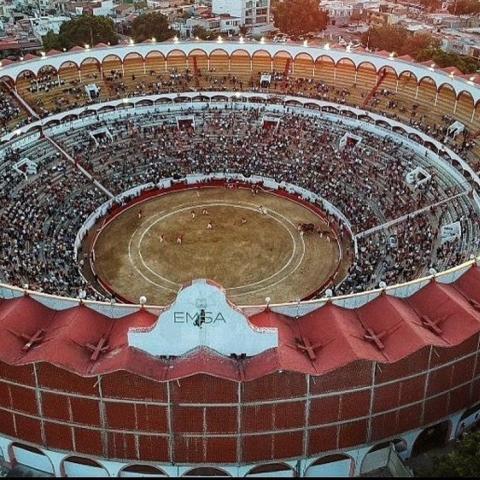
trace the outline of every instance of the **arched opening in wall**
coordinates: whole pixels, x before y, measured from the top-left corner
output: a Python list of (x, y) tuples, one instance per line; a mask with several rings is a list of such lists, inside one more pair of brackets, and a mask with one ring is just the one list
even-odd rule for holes
[(314, 60), (312, 56), (306, 53), (300, 53), (295, 57), (294, 62), (294, 76), (304, 78), (313, 78), (314, 70)]
[(397, 75), (396, 70), (389, 66), (385, 66), (380, 69), (383, 73), (383, 78), (379, 86), (379, 90), (387, 90), (390, 92), (395, 92), (397, 84)]
[(295, 471), (292, 467), (287, 464), (283, 463), (272, 463), (268, 464), (260, 465), (251, 469), (244, 477), (270, 477), (289, 478), (295, 476)]
[(221, 469), (215, 467), (211, 467), (205, 466), (207, 467), (202, 467), (194, 468), (186, 472), (181, 476), (186, 477), (208, 477), (219, 476), (228, 477), (232, 476), (225, 471)]
[(447, 420), (427, 428), (420, 433), (413, 444), (411, 457), (414, 457), (435, 448), (441, 447), (445, 445), (449, 437), (450, 425), (450, 421)]
[(113, 105), (105, 105), (96, 110), (96, 112), (101, 113), (112, 112), (115, 110), (115, 106)]
[(463, 91), (458, 94), (457, 100), (457, 108), (456, 112), (455, 117), (461, 121), (468, 124), (471, 122), (472, 114), (474, 110), (474, 97), (467, 91)]
[(99, 60), (91, 57), (84, 59), (80, 65), (80, 72), (83, 83), (93, 83), (96, 81), (101, 81), (102, 79), (101, 68), (101, 64)]
[(406, 134), (406, 130), (402, 127), (398, 126), (393, 126), (393, 131), (396, 133), (400, 133), (398, 134), (404, 135)]
[(169, 52), (166, 57), (167, 69), (170, 74), (170, 76), (174, 76), (179, 75), (185, 72), (188, 67), (188, 63), (186, 53), (178, 49), (176, 49)]
[(367, 114), (359, 114), (358, 117), (358, 119), (364, 122), (371, 123), (375, 123), (372, 117), (371, 117)]
[(164, 471), (159, 468), (153, 466), (147, 465), (143, 465), (137, 464), (139, 465), (130, 465), (121, 469), (118, 476), (121, 477), (169, 477)]
[(120, 82), (124, 80), (123, 79), (124, 74), (122, 61), (120, 57), (112, 54), (107, 56), (103, 59), (102, 64), (103, 76), (106, 82), (112, 82), (116, 81)]
[(336, 76), (335, 83), (338, 87), (343, 88), (351, 88), (355, 84), (356, 78), (356, 67), (353, 61), (349, 58), (341, 58), (337, 63), (335, 67), (336, 71)]
[(144, 60), (143, 56), (136, 52), (131, 52), (124, 57), (123, 62), (123, 67), (125, 79), (125, 82), (135, 82), (136, 77), (143, 76), (147, 73), (146, 70), (146, 66), (144, 69)]
[(437, 90), (435, 81), (429, 76), (425, 76), (419, 80), (418, 87), (419, 85), (418, 91), (418, 95), (415, 101), (416, 103), (425, 104), (425, 106), (431, 108), (435, 100)]
[(93, 117), (97, 115), (97, 113), (95, 110), (89, 109), (84, 109), (78, 116), (78, 118), (84, 118)]
[(357, 80), (356, 84), (358, 88), (362, 91), (367, 93), (370, 92), (377, 82), (377, 71), (375, 65), (369, 62), (361, 62), (357, 68)]
[(249, 53), (245, 50), (240, 49), (233, 52), (230, 57), (230, 62), (231, 70), (232, 74), (243, 77), (244, 80), (251, 77), (251, 59)]
[(265, 50), (258, 50), (252, 54), (252, 71), (254, 75), (258, 75), (264, 73), (269, 73), (273, 71), (273, 65), (272, 58), (269, 52)]
[(361, 465), (360, 474), (366, 474), (387, 466), (391, 455), (392, 446), (395, 452), (400, 453), (407, 449), (407, 443), (404, 439), (394, 439), (377, 444), (372, 447), (365, 456)]
[(293, 58), (291, 54), (286, 51), (282, 50), (278, 52), (273, 56), (273, 69), (275, 73), (282, 75), (286, 75), (288, 76), (291, 72), (293, 68)]
[(190, 98), (186, 96), (179, 95), (179, 96), (173, 98), (173, 102), (176, 103), (185, 103), (190, 102)]
[(303, 103), (301, 101), (293, 99), (292, 99), (285, 102), (285, 106), (294, 107), (302, 107), (303, 105)]
[(37, 77), (38, 82), (47, 84), (50, 83), (56, 83), (58, 79), (57, 76), (58, 72), (57, 72), (56, 68), (50, 65), (44, 65), (38, 70)]
[(390, 124), (386, 120), (378, 119), (379, 120), (375, 120), (375, 124), (381, 127), (388, 128), (386, 129), (390, 128)]
[(5, 84), (9, 87), (12, 88), (16, 87), (15, 86), (15, 82), (13, 78), (9, 76), (6, 75), (2, 76), (0, 74), (0, 83)]
[(417, 77), (410, 71), (406, 70), (399, 74), (399, 79), (398, 94), (402, 100), (407, 102), (410, 104), (415, 96), (416, 92), (417, 84)]
[(155, 105), (162, 105), (174, 103), (173, 102), (171, 98), (162, 96), (156, 100), (155, 101)]
[(320, 106), (316, 103), (310, 102), (306, 102), (304, 105), (304, 107), (309, 109), (312, 110), (321, 111), (321, 110)]
[(50, 128), (60, 124), (62, 122), (58, 119), (53, 119), (46, 121), (46, 123), (44, 124), (44, 128)]
[(210, 54), (209, 58), (210, 74), (216, 74), (223, 75), (229, 72), (229, 55), (225, 50), (221, 49), (214, 49)]
[(77, 456), (70, 456), (62, 460), (60, 468), (62, 476), (71, 477), (108, 477), (110, 476), (106, 468), (96, 461), (91, 459)]
[(334, 85), (335, 75), (335, 62), (333, 58), (326, 55), (322, 55), (315, 60), (315, 79), (323, 82), (330, 85)]
[(455, 114), (456, 93), (454, 89), (449, 83), (444, 83), (438, 87), (438, 91), (437, 108), (440, 113), (446, 114), (452, 117), (452, 123), (453, 121), (453, 117)]
[(63, 124), (77, 120), (79, 117), (79, 115), (77, 114), (67, 114), (64, 118), (63, 116), (62, 123), (65, 123)]
[(475, 105), (475, 112), (472, 119), (473, 125), (472, 124), (473, 132), (471, 133), (475, 133), (477, 132), (480, 125), (480, 100), (478, 100)]
[(304, 477), (349, 477), (353, 475), (355, 467), (355, 462), (350, 456), (342, 454), (336, 454), (330, 455), (321, 458), (312, 463), (305, 471)]
[(150, 51), (145, 58), (145, 64), (147, 75), (154, 76), (163, 75), (166, 71), (166, 60), (164, 56), (161, 52), (157, 51)]
[(210, 99), (213, 102), (224, 102), (228, 101), (229, 97), (224, 95), (219, 94), (217, 95), (212, 95)]
[(9, 447), (9, 455), (14, 466), (21, 470), (32, 471), (32, 476), (36, 476), (35, 472), (41, 472), (54, 475), (55, 473), (53, 464), (49, 457), (44, 454), (41, 450), (35, 447), (23, 444), (19, 442), (13, 442)]
[(423, 141), (423, 140), (418, 134), (411, 132), (408, 134), (408, 138), (409, 138), (416, 142), (421, 144)]
[(352, 118), (357, 118), (357, 116), (355, 113), (348, 109), (344, 109), (342, 107), (339, 111), (342, 116)]
[(79, 66), (75, 62), (67, 61), (62, 63), (58, 69), (58, 73), (59, 77), (63, 80), (68, 87), (75, 83), (79, 81)]
[(150, 99), (144, 99), (144, 100), (137, 101), (135, 105), (138, 107), (154, 106), (154, 101)]
[(436, 145), (430, 141), (426, 140), (424, 143), (424, 146), (428, 149), (436, 153), (438, 153), (438, 149)]
[(189, 70), (195, 75), (202, 74), (208, 72), (208, 68), (209, 62), (207, 53), (201, 49), (193, 49), (188, 55), (188, 60)]
[(37, 83), (36, 81), (36, 77), (33, 71), (29, 70), (24, 70), (18, 74), (16, 82), (17, 90), (20, 94), (28, 93), (32, 93), (36, 88)]
[(455, 436), (457, 438), (461, 436), (464, 432), (468, 430), (475, 429), (480, 425), (480, 402), (471, 407), (466, 410), (465, 411), (460, 418), (457, 428)]
[(193, 103), (194, 102), (208, 102), (210, 98), (204, 95), (198, 95), (192, 98)]

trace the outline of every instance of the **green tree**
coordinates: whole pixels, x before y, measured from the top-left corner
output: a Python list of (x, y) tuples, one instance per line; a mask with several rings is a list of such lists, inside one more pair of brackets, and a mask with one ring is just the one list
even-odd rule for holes
[(453, 4), (448, 5), (448, 11), (453, 14), (458, 15), (463, 15), (480, 13), (480, 2), (477, 0), (457, 0)]
[(424, 6), (426, 11), (430, 12), (434, 12), (440, 8), (442, 4), (441, 0), (420, 0), (420, 4)]
[(148, 39), (154, 38), (158, 41), (162, 41), (170, 39), (176, 34), (175, 30), (170, 28), (167, 17), (157, 12), (142, 14), (133, 21), (132, 28), (132, 36), (136, 42), (142, 42)]
[(215, 38), (215, 34), (212, 33), (207, 30), (203, 27), (197, 25), (193, 27), (192, 31), (192, 35), (193, 37), (197, 37), (203, 40), (211, 40)]
[(46, 51), (52, 50), (62, 50), (64, 47), (59, 35), (55, 34), (54, 32), (50, 30), (46, 35), (42, 37), (43, 46)]
[(44, 49), (49, 50), (53, 48), (58, 49), (64, 48), (69, 49), (77, 45), (82, 46), (86, 44), (93, 46), (99, 43), (109, 43), (113, 45), (118, 43), (118, 37), (112, 19), (102, 16), (83, 15), (63, 23), (60, 28), (59, 34), (55, 34), (50, 31), (43, 39)]
[(398, 53), (401, 55), (407, 54), (413, 57), (413, 58), (417, 58), (417, 55), (422, 51), (426, 49), (439, 48), (440, 42), (428, 32), (421, 32), (423, 33), (409, 34), (405, 38), (403, 43)]
[(385, 25), (383, 26), (378, 26), (372, 27), (362, 35), (362, 43), (370, 49), (373, 50), (377, 49), (392, 52), (394, 51), (398, 53), (402, 51), (403, 44), (408, 36), (411, 34), (403, 27), (395, 25)]
[(296, 36), (303, 35), (310, 32), (317, 32), (325, 29), (328, 22), (328, 16), (326, 12), (320, 9), (318, 0), (285, 0), (276, 2), (273, 6), (273, 10), (275, 26), (280, 29), (280, 31), (289, 35)]
[(480, 432), (474, 432), (466, 435), (462, 441), (458, 444), (452, 452), (444, 456), (435, 458), (432, 471), (419, 472), (424, 476), (449, 478), (450, 477), (467, 477), (478, 478), (480, 475)]

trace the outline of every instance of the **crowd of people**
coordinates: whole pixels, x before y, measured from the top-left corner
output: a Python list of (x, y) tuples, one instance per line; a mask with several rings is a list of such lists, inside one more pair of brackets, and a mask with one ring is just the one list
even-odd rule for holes
[[(358, 253), (345, 280), (335, 293), (357, 292), (377, 285), (381, 281), (391, 284), (416, 278), (432, 267), (441, 270), (459, 263), (478, 251), (478, 237), (468, 235), (469, 219), (478, 224), (478, 213), (466, 196), (448, 200), (467, 186), (456, 183), (447, 184), (425, 157), (421, 158), (396, 138), (379, 136), (319, 118), (295, 113), (279, 115), (278, 123), (268, 127), (264, 122), (265, 111), (261, 108), (237, 109), (231, 106), (223, 108), (205, 108), (203, 112), (186, 111), (195, 117), (194, 123), (179, 128), (174, 115), (161, 112), (96, 124), (95, 128), (106, 128), (112, 136), (93, 139), (88, 128), (59, 137), (59, 141), (78, 163), (106, 188), (116, 195), (138, 185), (193, 173), (225, 172), (261, 175), (301, 186), (322, 196), (342, 211), (351, 223), (353, 233), (357, 234), (404, 216), (405, 220), (358, 238)], [(56, 294), (77, 296), (84, 291), (90, 299), (98, 295), (79, 273), (73, 251), (74, 236), (89, 214), (107, 198), (85, 176), (53, 151), (42, 152), (38, 175), (26, 179), (10, 167), (23, 156), (21, 151), (10, 152), (2, 162), (0, 172), (0, 237), (3, 255), (0, 261), (0, 281)], [(66, 83), (52, 72), (45, 72), (42, 78), (30, 80), (30, 93), (35, 94), (62, 89), (53, 107), (42, 103), (41, 94), (35, 107), (41, 116), (77, 106), (108, 99), (190, 90), (235, 91), (265, 91), (304, 96), (358, 106), (358, 98), (365, 99), (367, 92), (330, 85), (318, 80), (287, 77), (276, 73), (269, 87), (261, 86), (259, 78), (244, 79), (233, 75), (204, 74), (196, 76), (190, 71), (157, 74), (154, 70), (141, 79), (112, 70), (102, 78), (92, 73)], [(474, 146), (467, 130), (456, 138), (448, 138), (447, 131), (453, 120), (449, 115), (432, 119), (414, 103), (408, 106), (387, 89), (379, 89), (364, 108), (383, 112), (428, 133), (467, 157)], [(0, 100), (0, 131), (5, 132), (22, 111), (10, 95), (1, 95)], [(441, 242), (441, 225), (459, 220), (467, 241)], [(421, 186), (414, 187), (406, 181), (406, 175), (419, 165), (432, 177)], [(101, 83), (101, 94), (95, 99), (84, 89), (84, 82)], [(362, 137), (355, 146), (340, 148), (340, 140), (347, 134)], [(442, 206), (427, 208), (440, 200), (446, 201)], [(39, 150), (46, 149), (44, 141)]]
[[(382, 114), (409, 124), (442, 141), (446, 141), (455, 151), (463, 153), (470, 151), (475, 145), (468, 129), (456, 139), (448, 138), (447, 131), (453, 120), (448, 114), (440, 116), (430, 109), (423, 106), (416, 100), (403, 95), (401, 89), (397, 92), (387, 88), (379, 88), (369, 100), (368, 98), (371, 86), (356, 84), (345, 86), (339, 85), (342, 74), (338, 74), (337, 85), (317, 79), (292, 76), (286, 75), (282, 72), (272, 72), (272, 81), (267, 85), (261, 83), (261, 74), (245, 75), (215, 72), (213, 68), (208, 72), (194, 72), (190, 69), (180, 70), (171, 67), (168, 72), (149, 69), (143, 74), (138, 73), (125, 73), (120, 69), (112, 69), (101, 72), (97, 71), (82, 74), (81, 81), (78, 75), (66, 82), (53, 71), (44, 73), (38, 78), (30, 78), (27, 89), (29, 93), (47, 92), (56, 87), (58, 92), (53, 99), (53, 105), (46, 105), (41, 95), (34, 95), (30, 99), (39, 114), (43, 116), (68, 109), (99, 102), (124, 98), (156, 94), (201, 90), (208, 91), (245, 91), (279, 93), (283, 95), (303, 96), (366, 109)], [(102, 94), (93, 97), (84, 89), (87, 84), (97, 84)]]
[(8, 132), (14, 126), (19, 126), (20, 124), (21, 109), (18, 105), (5, 89), (0, 86), (0, 136)]
[(90, 213), (107, 199), (88, 179), (77, 171), (72, 164), (63, 160), (58, 152), (49, 149), (46, 142), (40, 142), (35, 152), (43, 159), (38, 164), (38, 174), (28, 178), (10, 168), (20, 157), (20, 152), (10, 152), (4, 160), (0, 180), (1, 184), (0, 209), (0, 243), (2, 247), (0, 263), (0, 280), (9, 284), (52, 294), (72, 296), (77, 297), (82, 290), (91, 298), (101, 298), (87, 281), (80, 275), (74, 254), (74, 243), (77, 232)]
[[(437, 173), (434, 166), (392, 138), (383, 138), (362, 130), (348, 129), (342, 124), (333, 125), (323, 119), (294, 114), (282, 115), (277, 125), (268, 127), (263, 109), (241, 110), (228, 108), (220, 110), (187, 111), (194, 119), (191, 124), (179, 129), (174, 114), (157, 113), (99, 124), (111, 134), (95, 140), (86, 129), (73, 138), (67, 137), (63, 146), (79, 163), (105, 186), (116, 194), (141, 184), (156, 183), (164, 178), (200, 173), (242, 173), (246, 175), (260, 175), (295, 184), (317, 193), (340, 209), (351, 222), (353, 232), (358, 233), (425, 208), (439, 201), (445, 201), (464, 190), (465, 185), (445, 182)], [(415, 278), (430, 269), (436, 253), (448, 249), (445, 245), (441, 248), (439, 239), (441, 223), (437, 217), (442, 207), (435, 207), (424, 213), (412, 216), (391, 229), (382, 230), (359, 240), (359, 254), (339, 292), (346, 293), (360, 291), (384, 281), (390, 284)], [(466, 259), (474, 249), (473, 243), (469, 248), (453, 243), (447, 247), (457, 251), (457, 256), (437, 255), (443, 269), (461, 259)], [(407, 183), (405, 176), (421, 163), (431, 176), (429, 181), (416, 187)], [(340, 141), (346, 133), (355, 135), (362, 139), (355, 147), (341, 148)], [(477, 212), (472, 208), (468, 215), (476, 218)], [(394, 245), (388, 242), (389, 237), (396, 237)]]

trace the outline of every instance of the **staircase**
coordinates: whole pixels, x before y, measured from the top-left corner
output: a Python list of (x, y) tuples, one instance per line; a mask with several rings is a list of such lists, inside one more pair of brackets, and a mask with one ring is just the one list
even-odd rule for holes
[(384, 80), (386, 75), (386, 71), (387, 70), (383, 69), (378, 73), (377, 77), (377, 81), (375, 85), (369, 93), (365, 99), (362, 105), (364, 107), (366, 106), (373, 97)]
[(8, 91), (31, 116), (37, 119), (41, 118), (39, 116), (25, 100), (19, 95), (17, 91), (8, 84), (9, 83), (5, 81), (1, 82), (3, 83)]

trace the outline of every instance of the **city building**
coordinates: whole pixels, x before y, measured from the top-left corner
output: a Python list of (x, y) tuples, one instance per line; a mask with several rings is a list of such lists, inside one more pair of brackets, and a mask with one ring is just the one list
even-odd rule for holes
[(254, 33), (273, 30), (273, 26), (270, 17), (271, 15), (270, 0), (212, 0), (212, 13), (215, 15), (228, 15), (231, 17), (241, 19), (241, 25), (246, 27)]

